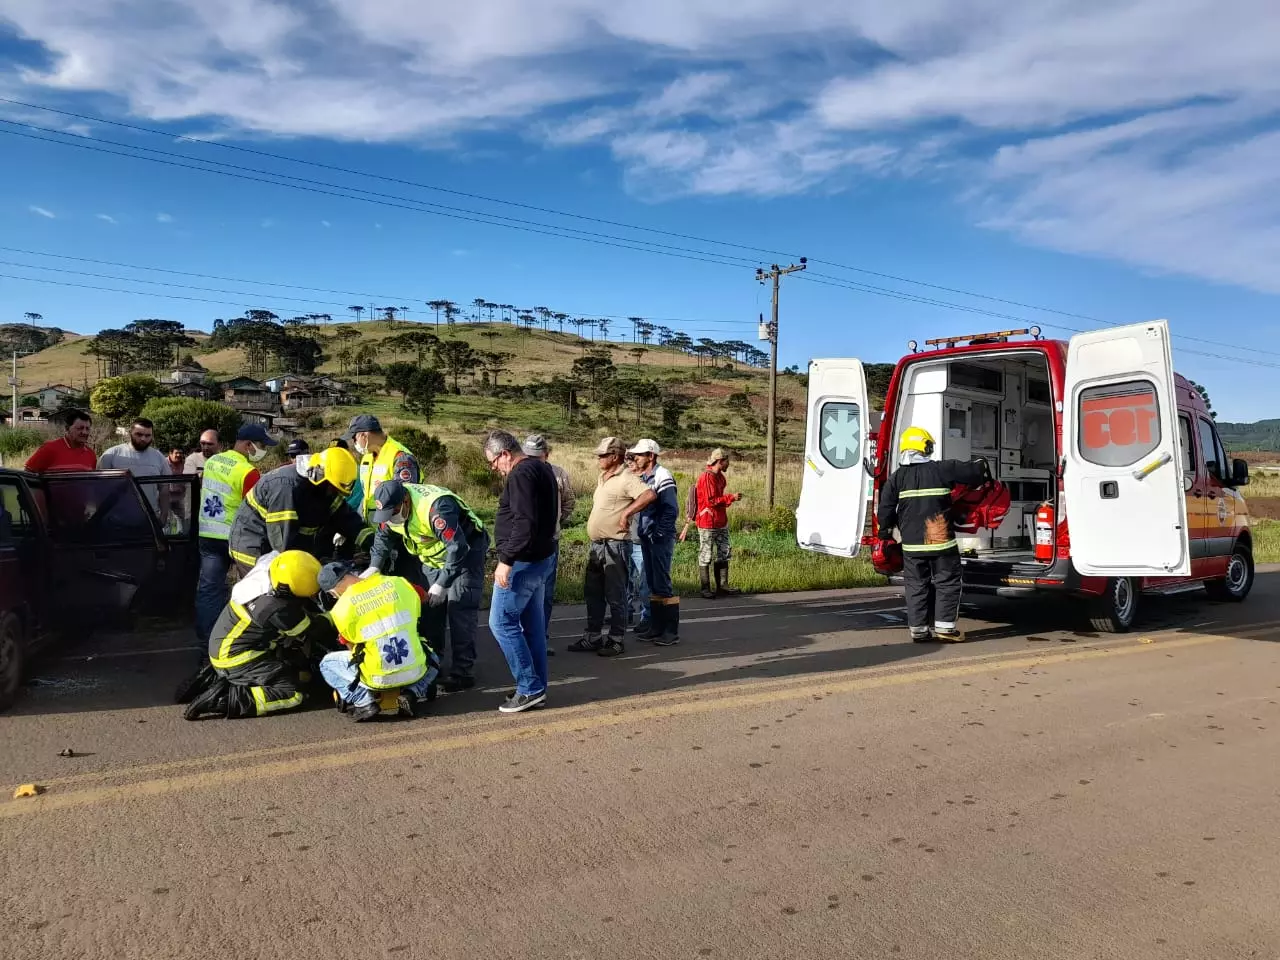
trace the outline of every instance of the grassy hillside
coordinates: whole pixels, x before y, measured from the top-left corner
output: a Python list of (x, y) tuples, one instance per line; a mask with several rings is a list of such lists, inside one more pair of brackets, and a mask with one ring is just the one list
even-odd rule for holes
[(1269, 419), (1251, 423), (1237, 423), (1218, 421), (1217, 426), (1224, 443), (1231, 451), (1280, 452), (1280, 419)]

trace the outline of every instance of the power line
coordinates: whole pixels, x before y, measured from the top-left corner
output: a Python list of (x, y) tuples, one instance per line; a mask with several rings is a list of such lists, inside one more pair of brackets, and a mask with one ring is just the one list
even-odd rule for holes
[[(380, 206), (565, 239), (735, 268), (755, 264), (756, 260), (681, 248), (640, 239), (622, 237), (508, 217), (389, 194), (219, 161), (187, 158), (173, 152), (80, 135), (20, 122), (0, 119), (0, 124), (52, 134), (46, 137), (14, 130), (0, 130), (1, 134), (87, 150), (99, 153), (155, 163), (306, 192), (375, 204)], [(122, 148), (118, 150), (106, 149), (102, 144)]]
[[(1034, 321), (1022, 316), (987, 310), (983, 308), (952, 304), (906, 293), (895, 293), (883, 288), (876, 288), (819, 275), (811, 275), (799, 279), (860, 293), (868, 293), (909, 302), (931, 305), (942, 305), (993, 318), (1028, 325), (1038, 325), (1075, 333), (1091, 332), (1082, 328), (1045, 321)], [(1280, 362), (1267, 361), (1244, 357), (1236, 357), (1190, 349), (1180, 349), (1178, 353), (1193, 355), (1260, 367), (1280, 369)], [(1254, 353), (1272, 353), (1249, 347), (1238, 347)]]
[[(102, 153), (335, 197), (570, 240), (724, 266), (754, 265), (754, 259), (720, 254), (509, 217), (408, 198), (202, 158), (189, 163), (182, 155), (147, 147), (94, 138), (27, 123), (0, 119), (0, 123), (54, 135), (48, 138), (1, 128), (0, 133)], [(274, 154), (217, 142), (213, 145), (287, 162), (295, 162), (374, 179), (379, 179), (565, 216), (738, 249), (762, 252), (763, 248), (632, 225), (458, 191)], [(811, 262), (933, 289), (1112, 326), (1120, 324), (1095, 317), (1016, 301), (815, 258)], [(848, 289), (950, 309), (994, 316), (999, 314), (963, 304), (928, 298), (870, 285), (855, 285)], [(155, 129), (37, 106), (1, 97), (4, 102), (158, 135), (171, 136)], [(1280, 357), (1277, 352), (1176, 333), (1177, 339)], [(179, 136), (179, 140), (208, 145), (209, 141)], [(857, 282), (828, 277), (829, 286), (839, 281), (853, 285)], [(106, 149), (98, 144), (107, 144), (132, 153)], [(815, 275), (810, 282), (824, 282)], [(1063, 329), (1074, 329), (1063, 325), (1051, 325)]]
[[(794, 253), (623, 222), (449, 188), (434, 184), (349, 168), (308, 159), (297, 158), (236, 144), (190, 137), (136, 124), (0, 97), (0, 102), (84, 121), (98, 123), (204, 147), (210, 147), (375, 180), (586, 222), (775, 257), (796, 258)], [(1089, 315), (1010, 299), (819, 258), (808, 258), (813, 264), (1020, 308), (1106, 325), (1120, 324)], [(1236, 344), (1178, 334), (1179, 339), (1232, 349), (1245, 349)], [(960, 305), (938, 303), (958, 310)], [(1251, 350), (1279, 356), (1273, 351)]]
[[(16, 252), (31, 256), (45, 257), (117, 267), (125, 269), (230, 282), (282, 287), (299, 290), (394, 301), (402, 303), (408, 301), (430, 303), (427, 299), (420, 296), (392, 296), (305, 286), (301, 285), (214, 275), (156, 267), (0, 246), (0, 251)], [(0, 260), (0, 264), (50, 272), (64, 273), (123, 282), (134, 282), (211, 292), (230, 293), (240, 296), (252, 297), (261, 295), (252, 292), (234, 291), (131, 277), (103, 274), (4, 260)], [(673, 323), (682, 325), (684, 329), (699, 330), (718, 325), (746, 327), (751, 321), (717, 320), (701, 318), (674, 318), (640, 317), (647, 322), (659, 324)], [(558, 311), (567, 315), (613, 320), (630, 319), (631, 315), (614, 315), (591, 311)], [(314, 303), (347, 309), (347, 305), (336, 302), (271, 293), (266, 295), (278, 299)]]

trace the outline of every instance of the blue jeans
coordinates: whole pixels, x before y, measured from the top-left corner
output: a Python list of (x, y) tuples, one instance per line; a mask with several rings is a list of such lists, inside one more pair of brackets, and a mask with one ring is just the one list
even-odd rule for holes
[(549, 557), (537, 562), (515, 562), (510, 575), (510, 586), (505, 588), (495, 584), (491, 601), (489, 623), (490, 629), (502, 649), (516, 683), (516, 694), (531, 696), (546, 691), (548, 682), (547, 649), (544, 599), (546, 579), (554, 559)]
[(646, 561), (642, 543), (631, 543), (630, 548), (630, 575), (628, 595), (628, 614), (635, 614), (634, 606), (639, 606), (640, 620), (647, 621), (650, 617), (650, 590), (646, 575)]
[[(358, 667), (352, 664), (350, 651), (345, 649), (326, 654), (320, 661), (319, 670), (326, 683), (337, 692), (340, 698), (352, 707), (361, 707), (376, 700), (377, 692), (360, 682), (352, 691), (349, 686), (358, 678)], [(437, 679), (439, 672), (439, 659), (429, 653), (427, 671), (421, 679), (406, 688), (417, 697), (425, 697), (431, 684)]]
[(554, 604), (554, 598), (558, 572), (558, 564), (560, 548), (560, 543), (558, 539), (555, 543), (555, 549), (549, 560), (550, 564), (544, 584), (544, 597), (543, 604), (545, 616), (545, 623), (544, 632), (549, 643), (550, 633), (550, 626)]
[(202, 537), (199, 540), (199, 576), (195, 598), (195, 629), (200, 649), (206, 653), (211, 630), (228, 601), (230, 593), (226, 582), (230, 563), (228, 541)]
[(641, 545), (644, 552), (644, 568), (650, 595), (667, 598), (674, 596), (674, 591), (671, 572), (675, 543), (675, 538), (664, 538), (648, 542), (642, 541)]

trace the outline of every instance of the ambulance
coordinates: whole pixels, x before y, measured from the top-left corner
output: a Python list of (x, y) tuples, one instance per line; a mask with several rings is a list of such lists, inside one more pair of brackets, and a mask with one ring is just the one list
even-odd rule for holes
[(797, 541), (804, 550), (851, 558), (866, 546), (879, 573), (892, 576), (901, 570), (900, 555), (881, 549), (890, 532), (876, 529), (875, 509), (882, 486), (897, 465), (900, 435), (910, 426), (924, 427), (936, 438), (935, 459), (984, 460), (1010, 494), (1010, 507), (994, 529), (976, 529), (958, 537), (966, 591), (1023, 598), (1049, 592), (1082, 598), (1093, 629), (1120, 633), (1133, 627), (1146, 596), (1200, 590), (1222, 601), (1244, 601), (1255, 581), (1251, 533), (1242, 488), (1249, 480), (1247, 463), (1229, 459), (1206, 405), (1192, 383), (1174, 372), (1168, 322), (1159, 320), (1078, 334), (1067, 341), (1042, 339), (1038, 327), (926, 341), (896, 363), (878, 425), (870, 411), (864, 367), (858, 359), (815, 359), (809, 365), (804, 474), (797, 516)]

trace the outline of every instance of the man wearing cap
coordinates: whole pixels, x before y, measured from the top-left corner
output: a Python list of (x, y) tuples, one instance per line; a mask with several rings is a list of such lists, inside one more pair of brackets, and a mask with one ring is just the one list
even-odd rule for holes
[(636, 629), (637, 639), (651, 641), (658, 646), (669, 646), (678, 643), (680, 614), (679, 599), (675, 594), (671, 576), (671, 568), (676, 538), (676, 526), (680, 508), (675, 479), (669, 470), (657, 462), (662, 450), (656, 441), (646, 438), (638, 441), (627, 453), (633, 457), (637, 473), (655, 494), (656, 499), (639, 514), (638, 532), (649, 593), (650, 623), (647, 630)]
[[(243, 425), (237, 433), (232, 449), (208, 456), (203, 465), (199, 501), (199, 544), (200, 566), (195, 602), (196, 611), (195, 628), (202, 651), (208, 642), (211, 629), (227, 603), (228, 595), (226, 580), (231, 561), (228, 546), (231, 529), (244, 499), (261, 478), (255, 464), (266, 456), (267, 448), (276, 444), (261, 425)], [(202, 447), (206, 437), (202, 434)]]
[(417, 629), (423, 594), (422, 589), (401, 578), (377, 573), (362, 579), (349, 564), (332, 562), (319, 571), (318, 588), (338, 599), (329, 614), (345, 649), (326, 654), (319, 662), (320, 674), (337, 695), (340, 709), (356, 722), (370, 721), (381, 713), (380, 694), (398, 692), (398, 712), (414, 716), (433, 696), (432, 687), (438, 675), (438, 659), (427, 649)]
[[(524, 456), (547, 462), (555, 478), (559, 497), (557, 519), (554, 537), (554, 550), (544, 592), (544, 605), (547, 635), (549, 636), (558, 571), (559, 549), (562, 530), (576, 507), (576, 497), (569, 474), (562, 466), (548, 462), (551, 448), (543, 434), (532, 434), (526, 438), (521, 448)], [(548, 655), (554, 654), (548, 645)]]
[(351, 443), (359, 465), (359, 482), (364, 492), (363, 515), (367, 521), (374, 510), (375, 492), (382, 483), (394, 479), (404, 483), (418, 483), (422, 481), (420, 467), (414, 455), (405, 447), (383, 431), (377, 416), (362, 414), (351, 418), (345, 437)]
[[(625, 468), (626, 445), (617, 437), (605, 437), (594, 450), (600, 471), (586, 528), (591, 542), (584, 578), (584, 590), (587, 609), (587, 623), (583, 637), (568, 648), (572, 652), (593, 652), (610, 657), (623, 654), (627, 618), (627, 592), (630, 556), (629, 531), (632, 517), (650, 505), (657, 495), (634, 473)], [(610, 611), (609, 637), (602, 638), (606, 608)]]
[(308, 442), (302, 438), (296, 438), (290, 441), (286, 449), (286, 455), (287, 463), (296, 467), (298, 459), (307, 457), (310, 453), (310, 448)]
[(422, 612), (422, 633), (432, 650), (443, 651), (447, 625), (451, 655), (450, 673), (441, 684), (448, 693), (473, 688), (479, 606), (482, 596), (489, 539), (482, 521), (459, 496), (440, 486), (406, 483), (394, 479), (383, 482), (375, 491), (371, 521), (378, 530), (372, 546), (370, 566), (360, 577), (365, 578), (389, 568), (393, 549), (400, 546), (417, 561), (416, 576), (406, 578), (427, 588), (426, 608)]
[(262, 555), (273, 550), (282, 551), (300, 549), (317, 554), (329, 552), (329, 540), (349, 551), (360, 547), (371, 539), (373, 531), (345, 501), (356, 481), (357, 465), (350, 452), (336, 447), (331, 447), (309, 457), (305, 473), (288, 464), (270, 472), (247, 494), (231, 525), (228, 547), (231, 558), (241, 575), (247, 573)]
[[(713, 599), (719, 594), (731, 595), (740, 592), (728, 586), (728, 572), (731, 550), (728, 530), (727, 507), (741, 499), (741, 494), (727, 493), (725, 474), (729, 465), (729, 455), (723, 448), (716, 448), (710, 455), (705, 469), (690, 492), (686, 506), (686, 521), (679, 538), (681, 542), (685, 541), (690, 524), (696, 524), (699, 536), (699, 549), (698, 558), (702, 598)], [(714, 562), (715, 586), (710, 580)]]

